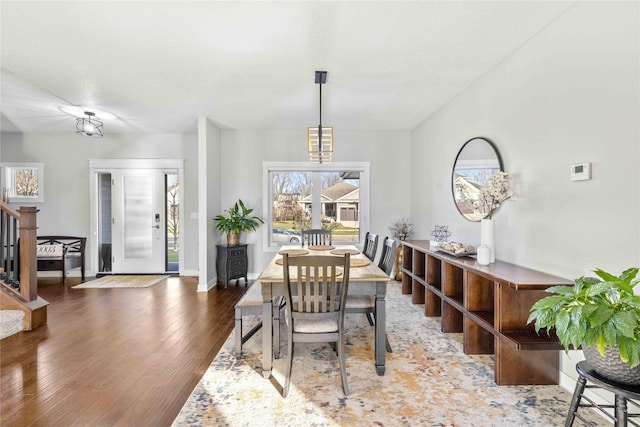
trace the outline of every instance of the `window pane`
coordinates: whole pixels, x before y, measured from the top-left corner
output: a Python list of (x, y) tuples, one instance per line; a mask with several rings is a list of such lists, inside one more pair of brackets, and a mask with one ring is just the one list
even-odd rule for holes
[(310, 213), (311, 203), (312, 177), (310, 172), (286, 171), (271, 171), (272, 212), (271, 233), (271, 245), (281, 246), (300, 243), (300, 230), (310, 228), (311, 218)]
[(332, 230), (332, 239), (334, 243), (356, 243), (360, 241), (360, 172), (343, 171), (343, 172), (321, 172), (322, 194), (322, 205), (321, 209), (322, 215), (322, 226)]

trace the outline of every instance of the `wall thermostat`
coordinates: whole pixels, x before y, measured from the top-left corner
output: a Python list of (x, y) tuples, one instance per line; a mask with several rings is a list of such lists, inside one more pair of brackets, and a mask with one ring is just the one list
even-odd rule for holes
[(580, 163), (582, 164), (572, 165), (571, 168), (571, 175), (570, 177), (571, 181), (591, 180), (591, 173), (590, 171), (591, 167), (591, 163)]

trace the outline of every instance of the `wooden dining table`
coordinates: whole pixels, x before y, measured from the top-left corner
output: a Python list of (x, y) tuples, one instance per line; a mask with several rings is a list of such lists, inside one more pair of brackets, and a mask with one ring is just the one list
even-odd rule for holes
[[(276, 356), (279, 352), (279, 342), (274, 348), (274, 336), (279, 340), (279, 332), (273, 330), (272, 306), (273, 302), (273, 297), (285, 295), (285, 291), (282, 262), (282, 251), (288, 251), (291, 256), (319, 255), (328, 256), (339, 256), (341, 251), (348, 250), (359, 253), (350, 255), (351, 262), (348, 295), (371, 295), (375, 297), (375, 365), (376, 373), (381, 376), (385, 374), (386, 348), (385, 344), (386, 330), (386, 306), (385, 300), (389, 276), (360, 252), (354, 245), (341, 245), (333, 247), (311, 247), (296, 245), (288, 245), (281, 248), (257, 279), (261, 284), (263, 303), (263, 352), (262, 361), (264, 378), (270, 378), (272, 369), (274, 353), (276, 347)], [(295, 272), (291, 269), (292, 277), (295, 277)], [(298, 251), (307, 252), (303, 254)]]

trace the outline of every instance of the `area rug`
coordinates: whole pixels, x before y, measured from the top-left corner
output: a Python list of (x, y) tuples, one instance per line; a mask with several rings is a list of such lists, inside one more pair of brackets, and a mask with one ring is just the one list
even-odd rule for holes
[[(462, 350), (462, 334), (444, 334), (440, 332), (439, 318), (425, 318), (423, 305), (412, 305), (410, 295), (402, 295), (400, 282), (390, 282), (387, 301), (387, 333), (394, 352), (387, 355), (385, 376), (377, 376), (375, 372), (372, 346), (374, 328), (369, 326), (364, 315), (350, 314), (347, 318), (346, 360), (350, 394), (345, 397), (342, 391), (337, 357), (328, 344), (297, 344), (294, 350), (293, 372), (288, 398), (281, 397), (286, 361), (286, 333), (282, 333), (282, 358), (275, 360), (272, 379), (263, 379), (261, 372), (261, 332), (245, 343), (243, 358), (237, 359), (234, 355), (232, 334), (197, 385), (174, 422), (174, 426), (470, 426), (563, 426), (572, 395), (561, 386), (497, 386), (493, 380), (493, 355), (465, 355)], [(609, 425), (602, 416), (583, 408), (580, 412), (589, 421), (588, 426)], [(584, 425), (577, 419), (575, 426)]]
[(74, 286), (73, 287), (74, 289), (95, 288), (142, 288), (149, 287), (159, 282), (167, 277), (166, 275), (110, 275)]

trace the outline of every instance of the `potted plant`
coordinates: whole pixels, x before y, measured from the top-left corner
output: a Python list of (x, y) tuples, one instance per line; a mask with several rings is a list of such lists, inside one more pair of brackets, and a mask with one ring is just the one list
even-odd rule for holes
[(598, 373), (615, 381), (631, 384), (640, 384), (640, 296), (635, 295), (634, 288), (640, 281), (636, 278), (639, 268), (629, 268), (617, 276), (599, 269), (593, 270), (598, 277), (583, 277), (576, 279), (574, 286), (557, 286), (548, 288), (547, 292), (555, 294), (541, 299), (532, 306), (528, 323), (535, 321), (535, 330), (539, 333), (540, 329), (554, 330), (565, 350), (582, 348), (586, 359)]
[(245, 231), (254, 231), (262, 224), (264, 224), (264, 220), (258, 216), (252, 215), (253, 209), (248, 209), (240, 198), (231, 209), (225, 210), (228, 214), (227, 216), (220, 214), (214, 217), (214, 221), (216, 221), (216, 227), (222, 234), (226, 233), (228, 246), (237, 246), (239, 243), (240, 232)]

